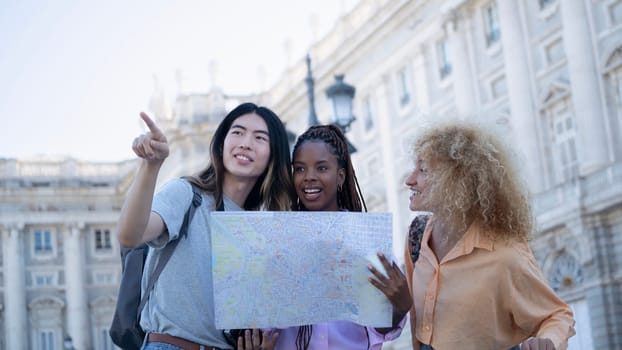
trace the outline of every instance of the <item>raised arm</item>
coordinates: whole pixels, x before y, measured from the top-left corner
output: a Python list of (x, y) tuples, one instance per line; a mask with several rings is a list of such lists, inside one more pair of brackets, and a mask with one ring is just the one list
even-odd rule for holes
[(163, 221), (159, 216), (151, 211), (152, 203), (158, 174), (162, 164), (169, 154), (169, 147), (165, 136), (147, 114), (141, 111), (141, 117), (149, 129), (148, 132), (134, 139), (132, 148), (136, 155), (143, 159), (138, 172), (129, 190), (120, 214), (118, 225), (118, 238), (121, 245), (127, 247), (135, 247), (143, 243), (153, 240), (162, 234), (165, 228)]

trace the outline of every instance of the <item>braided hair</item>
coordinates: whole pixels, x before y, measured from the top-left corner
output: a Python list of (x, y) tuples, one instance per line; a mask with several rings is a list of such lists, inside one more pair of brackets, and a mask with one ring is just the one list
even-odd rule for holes
[[(359, 212), (367, 210), (366, 204), (362, 196), (359, 184), (352, 163), (347, 141), (342, 131), (337, 127), (333, 125), (314, 125), (298, 137), (293, 149), (294, 158), (300, 146), (307, 141), (321, 141), (328, 145), (331, 153), (336, 156), (339, 167), (345, 169), (345, 180), (342, 187), (337, 190), (337, 198), (338, 206), (342, 209)], [(296, 350), (307, 350), (309, 346), (313, 330), (312, 325), (299, 326), (296, 338)], [(298, 199), (295, 210), (307, 210)], [(368, 339), (368, 349), (369, 347), (369, 335), (365, 327), (365, 331)]]
[[(347, 141), (342, 131), (337, 127), (333, 125), (313, 125), (309, 129), (299, 136), (293, 149), (293, 155), (295, 156), (300, 146), (307, 141), (321, 141), (327, 144), (332, 154), (336, 156), (339, 167), (345, 169), (345, 180), (342, 187), (338, 191), (337, 196), (338, 206), (342, 209), (359, 212), (367, 210), (366, 204), (362, 195), (360, 188), (352, 163)], [(298, 210), (306, 210), (299, 200), (296, 206)]]

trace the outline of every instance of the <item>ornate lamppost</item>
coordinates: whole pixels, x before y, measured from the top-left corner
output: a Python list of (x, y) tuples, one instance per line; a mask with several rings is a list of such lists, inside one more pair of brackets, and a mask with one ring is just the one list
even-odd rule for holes
[[(344, 74), (339, 74), (335, 76), (335, 82), (325, 90), (326, 95), (332, 103), (333, 111), (333, 124), (337, 126), (342, 130), (345, 135), (351, 124), (356, 119), (352, 112), (352, 102), (355, 95), (355, 87), (344, 82)], [(351, 154), (356, 152), (356, 148), (348, 141), (349, 150)]]
[[(352, 113), (352, 102), (355, 95), (355, 87), (344, 82), (344, 74), (335, 75), (335, 82), (325, 90), (326, 96), (332, 102), (333, 112), (333, 124), (337, 126), (342, 130), (345, 135), (351, 124), (356, 118)], [(307, 93), (309, 104), (309, 113), (308, 126), (319, 125), (315, 108), (314, 87), (314, 81), (312, 72), (310, 55), (307, 53), (306, 57), (307, 73), (305, 80), (307, 87)], [(351, 154), (357, 151), (355, 147), (347, 140), (349, 150)]]

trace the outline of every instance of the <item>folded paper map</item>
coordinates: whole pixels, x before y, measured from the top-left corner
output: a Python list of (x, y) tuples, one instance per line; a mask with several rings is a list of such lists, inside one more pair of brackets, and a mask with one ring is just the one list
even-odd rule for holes
[(391, 215), (387, 213), (331, 212), (239, 212), (212, 212), (210, 218), (212, 249), (212, 265), (216, 327), (221, 329), (240, 328), (281, 328), (337, 320), (345, 320), (368, 326), (379, 327), (390, 327), (392, 320), (391, 305), (385, 296), (367, 281), (372, 275), (367, 268), (368, 265), (379, 266), (376, 253), (381, 252), (391, 257), (392, 248)]

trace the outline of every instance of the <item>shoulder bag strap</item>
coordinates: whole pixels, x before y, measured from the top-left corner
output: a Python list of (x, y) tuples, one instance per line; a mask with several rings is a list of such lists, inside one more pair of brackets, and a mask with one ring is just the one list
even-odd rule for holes
[(172, 255), (179, 241), (187, 236), (188, 228), (189, 224), (191, 221), (197, 208), (200, 206), (202, 201), (201, 190), (191, 183), (193, 192), (193, 197), (192, 202), (185, 214), (183, 223), (180, 229), (179, 238), (167, 244), (163, 249), (158, 262), (152, 274), (148, 284), (142, 297), (138, 309), (138, 315), (139, 317), (146, 303), (149, 294), (153, 288), (155, 283), (166, 264)]

